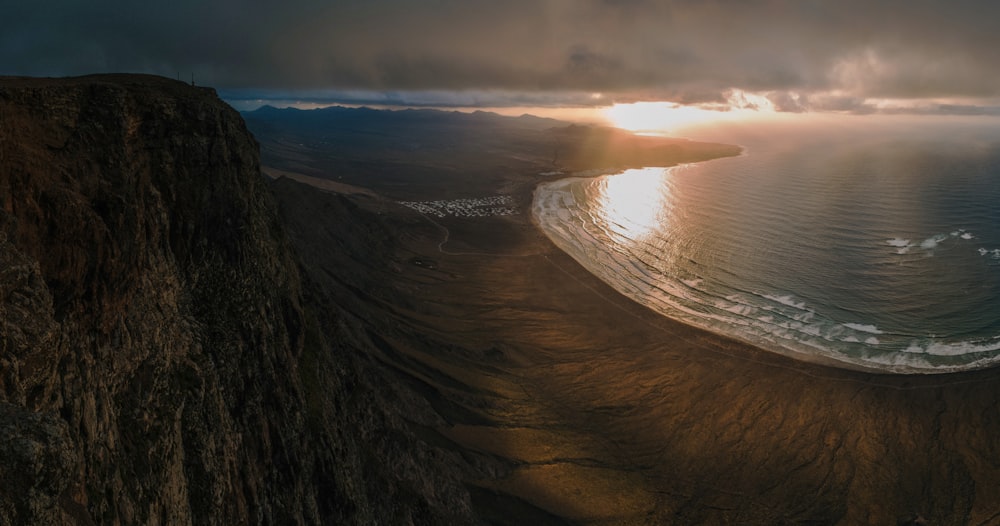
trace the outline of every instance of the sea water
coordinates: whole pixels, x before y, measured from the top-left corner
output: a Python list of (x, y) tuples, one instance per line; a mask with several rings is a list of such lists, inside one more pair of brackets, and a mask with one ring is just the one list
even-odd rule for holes
[(938, 373), (980, 368), (1000, 363), (1000, 127), (994, 119), (979, 119), (846, 117), (833, 123), (783, 122), (736, 127), (706, 137), (744, 145), (742, 156), (668, 168), (648, 168), (598, 177), (568, 178), (539, 186), (532, 210), (536, 221), (554, 243), (619, 292), (667, 316), (789, 356), (863, 369), (900, 373)]

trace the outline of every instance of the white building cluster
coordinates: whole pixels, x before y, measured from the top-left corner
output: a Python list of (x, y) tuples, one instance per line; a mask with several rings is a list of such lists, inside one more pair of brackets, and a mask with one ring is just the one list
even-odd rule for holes
[(497, 195), (484, 197), (447, 200), (421, 201), (402, 201), (401, 204), (424, 214), (441, 218), (452, 216), (457, 217), (486, 217), (508, 215), (512, 215), (518, 212), (514, 205), (512, 197), (508, 195)]

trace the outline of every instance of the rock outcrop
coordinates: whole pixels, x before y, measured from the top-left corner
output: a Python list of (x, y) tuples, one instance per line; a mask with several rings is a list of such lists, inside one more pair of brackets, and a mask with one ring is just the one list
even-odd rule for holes
[(257, 144), (238, 115), (210, 90), (147, 76), (101, 76), (72, 79), (0, 79), (0, 481), (0, 524), (338, 524), (472, 522), (467, 493), (433, 470), (406, 470), (418, 445), (383, 403), (378, 374), (333, 334), (339, 316), (336, 305), (326, 305), (321, 317), (303, 303), (303, 282), (259, 167)]

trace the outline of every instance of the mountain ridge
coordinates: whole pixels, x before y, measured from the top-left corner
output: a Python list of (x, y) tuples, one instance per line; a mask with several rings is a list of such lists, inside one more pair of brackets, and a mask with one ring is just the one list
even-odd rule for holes
[[(211, 90), (152, 76), (105, 75), (67, 79), (0, 79), (0, 278), (0, 480), (0, 524), (266, 524), (475, 523), (462, 489), (430, 495), (432, 487), (447, 488), (449, 475), (405, 465), (405, 457), (420, 447), (396, 419), (396, 411), (377, 389), (354, 378), (376, 374), (361, 352), (329, 332), (345, 314), (333, 304), (322, 322), (303, 298), (303, 279), (260, 168), (257, 144), (240, 117)], [(388, 465), (388, 450), (396, 450), (397, 465)]]

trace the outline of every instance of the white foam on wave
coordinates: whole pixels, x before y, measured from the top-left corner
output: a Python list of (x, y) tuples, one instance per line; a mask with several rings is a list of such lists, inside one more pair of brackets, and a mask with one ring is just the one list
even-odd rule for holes
[(992, 355), (986, 355), (980, 358), (953, 365), (945, 365), (933, 363), (926, 358), (926, 354), (909, 352), (895, 352), (883, 354), (870, 354), (857, 364), (864, 366), (874, 364), (881, 366), (888, 371), (907, 374), (918, 373), (924, 374), (929, 373), (941, 373), (979, 369), (994, 366), (1000, 361), (1000, 356)]
[(883, 331), (879, 330), (876, 326), (872, 325), (861, 324), (853, 323), (844, 323), (843, 325), (848, 328), (852, 329), (856, 331), (868, 333), (873, 334), (883, 334)]
[(912, 244), (910, 239), (902, 238), (894, 238), (886, 240), (886, 244), (897, 248), (896, 253), (899, 254), (904, 254), (908, 253), (911, 248), (916, 245)]
[(927, 250), (931, 250), (937, 247), (940, 243), (948, 238), (948, 236), (944, 234), (939, 234), (928, 238), (924, 240), (920, 243), (920, 248)]
[(939, 342), (925, 342), (922, 346), (920, 342), (912, 342), (903, 352), (915, 354), (922, 354), (938, 356), (960, 356), (970, 354), (975, 354), (993, 352), (1000, 350), (1000, 341), (995, 340), (992, 342), (955, 342), (951, 343)]
[(803, 310), (808, 310), (806, 304), (803, 302), (796, 302), (794, 297), (790, 295), (776, 296), (778, 295), (763, 295), (766, 299), (788, 306)]
[(823, 335), (822, 327), (818, 325), (804, 325), (800, 330), (804, 333), (813, 336), (818, 337), (822, 337)]
[(951, 237), (956, 237), (965, 240), (972, 240), (975, 236), (971, 233), (963, 229), (959, 229), (950, 233)]
[(942, 242), (952, 238), (970, 240), (976, 238), (973, 234), (963, 229), (959, 229), (946, 234), (937, 234), (924, 239), (918, 244), (913, 243), (911, 239), (898, 237), (887, 239), (885, 243), (890, 246), (895, 247), (897, 254), (905, 254), (909, 253), (911, 249), (918, 247), (924, 250), (935, 250)]
[[(714, 304), (715, 308), (736, 315), (741, 318), (754, 318), (759, 310), (754, 306), (743, 302), (737, 297), (731, 296), (724, 299), (719, 299)], [(730, 321), (723, 318), (722, 321)]]
[(893, 238), (886, 241), (888, 245), (901, 248), (909, 246), (911, 241), (909, 239), (899, 238)]
[[(595, 223), (578, 201), (583, 193), (573, 187), (579, 180), (563, 179), (557, 182), (543, 184), (537, 188), (532, 210), (539, 225), (556, 244), (593, 273), (623, 293), (663, 314), (701, 327), (737, 337), (779, 353), (801, 357), (819, 356), (860, 367), (907, 373), (934, 373), (977, 368), (1000, 362), (1000, 337), (986, 341), (953, 343), (921, 339), (910, 344), (893, 336), (878, 336), (886, 333), (873, 324), (839, 322), (819, 314), (802, 299), (784, 291), (767, 294), (731, 294), (723, 300), (712, 295), (713, 282), (689, 275), (683, 280), (678, 276), (661, 281), (654, 269), (650, 275), (630, 250), (605, 250), (618, 241), (605, 239), (609, 232), (589, 228)], [(972, 234), (962, 229), (926, 238), (918, 244), (902, 236), (884, 240), (886, 245), (902, 252), (918, 249), (932, 250), (948, 239), (975, 239)], [(1000, 260), (1000, 248), (988, 249), (978, 248), (982, 256)]]
[(900, 353), (892, 353), (890, 354), (875, 355), (866, 357), (862, 364), (866, 362), (880, 365), (889, 370), (894, 370), (901, 372), (934, 370), (937, 369), (924, 358), (908, 356)]

